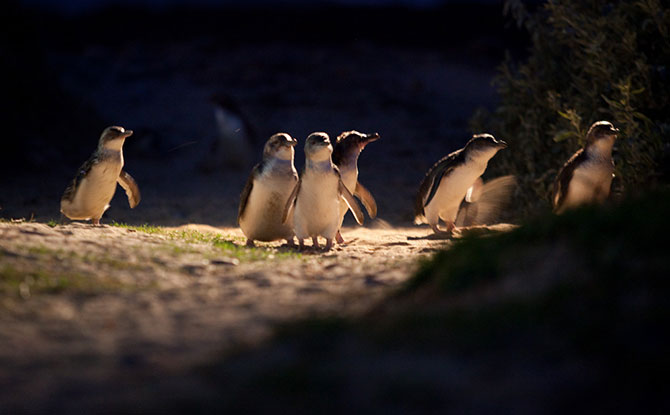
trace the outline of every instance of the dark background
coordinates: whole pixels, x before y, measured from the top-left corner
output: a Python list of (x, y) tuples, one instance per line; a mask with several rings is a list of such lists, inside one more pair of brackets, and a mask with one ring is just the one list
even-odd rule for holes
[(506, 52), (522, 58), (528, 39), (503, 14), (503, 2), (391, 1), (285, 2), (145, 1), (52, 2), (29, 0), (9, 2), (4, 12), (1, 52), (6, 72), (3, 116), (3, 144), (0, 156), (0, 218), (59, 219), (59, 197), (81, 163), (94, 151), (101, 131), (113, 123), (136, 131), (124, 147), (126, 169), (135, 177), (144, 195), (141, 205), (131, 212), (122, 192), (118, 192), (103, 220), (175, 225), (190, 222), (234, 226), (238, 196), (251, 166), (241, 171), (222, 168), (207, 173), (201, 163), (217, 134), (210, 95), (221, 92), (231, 97), (251, 121), (258, 134), (257, 160), (264, 141), (274, 132), (285, 131), (300, 140), (295, 166), (303, 168), (302, 142), (311, 131), (325, 131), (333, 137), (345, 130), (378, 131), (383, 139), (364, 150), (359, 163), (361, 179), (378, 199), (380, 217), (394, 224), (409, 224), (412, 219), (412, 198), (425, 171), (440, 157), (462, 146), (469, 137), (468, 119), (478, 106), (494, 107), (496, 97), (491, 81)]

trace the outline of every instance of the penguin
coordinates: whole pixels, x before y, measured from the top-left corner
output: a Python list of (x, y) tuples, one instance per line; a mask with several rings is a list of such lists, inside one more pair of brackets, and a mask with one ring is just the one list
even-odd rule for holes
[(304, 249), (304, 239), (311, 236), (314, 248), (319, 248), (318, 236), (323, 236), (326, 240), (325, 250), (330, 250), (336, 233), (340, 224), (340, 200), (344, 200), (359, 224), (363, 225), (363, 214), (355, 199), (343, 182), (338, 168), (332, 162), (331, 156), (333, 149), (328, 134), (321, 132), (309, 134), (304, 148), (306, 161), (303, 173), (287, 201), (284, 211), (282, 222), (286, 223), (293, 214), (294, 228), (300, 248)]
[(489, 134), (479, 134), (473, 136), (462, 149), (453, 152), (435, 163), (427, 173), (421, 184), (415, 200), (415, 224), (428, 223), (435, 234), (446, 233), (438, 227), (439, 219), (445, 222), (447, 233), (451, 233), (455, 227), (455, 222), (461, 202), (464, 198), (468, 201), (473, 200), (477, 179), (485, 172), (489, 160), (500, 150), (507, 147), (506, 143)]
[(99, 225), (101, 217), (108, 208), (116, 190), (117, 183), (121, 185), (125, 191), (131, 208), (136, 207), (142, 198), (137, 184), (130, 174), (123, 170), (124, 162), (122, 148), (126, 138), (133, 134), (133, 130), (127, 130), (119, 126), (109, 126), (102, 132), (97, 149), (92, 155), (80, 168), (77, 174), (71, 183), (66, 189), (61, 199), (61, 213), (72, 220), (92, 220), (93, 225)]
[[(376, 218), (377, 208), (376, 201), (372, 195), (358, 180), (358, 171), (357, 164), (358, 158), (362, 150), (371, 142), (378, 140), (380, 137), (378, 133), (364, 134), (354, 130), (343, 132), (337, 137), (332, 156), (333, 163), (338, 167), (343, 182), (347, 188), (353, 195), (358, 197), (367, 211), (371, 219)], [(344, 201), (340, 201), (340, 220), (338, 229), (335, 238), (338, 243), (344, 243), (340, 230), (344, 217), (348, 210), (348, 206)]]
[(592, 203), (602, 204), (608, 197), (614, 173), (614, 163), (612, 157), (612, 149), (619, 130), (609, 121), (597, 121), (587, 131), (585, 146), (577, 151), (561, 168), (554, 182), (552, 202), (555, 213), (560, 214), (566, 210), (580, 205)]
[(238, 224), (247, 238), (246, 246), (254, 246), (254, 240), (263, 241), (272, 241), (285, 238), (289, 246), (294, 246), (294, 236), (292, 219), (283, 224), (282, 215), (286, 201), (293, 190), (298, 180), (298, 173), (294, 166), (294, 159), (296, 140), (286, 133), (276, 133), (269, 138), (264, 147), (262, 161), (254, 167), (241, 194), (238, 216)]
[(212, 171), (222, 167), (240, 170), (248, 167), (251, 163), (257, 135), (252, 124), (236, 103), (230, 96), (223, 94), (216, 94), (209, 98), (214, 107), (214, 114), (217, 130), (217, 137), (211, 144), (203, 163), (204, 170)]

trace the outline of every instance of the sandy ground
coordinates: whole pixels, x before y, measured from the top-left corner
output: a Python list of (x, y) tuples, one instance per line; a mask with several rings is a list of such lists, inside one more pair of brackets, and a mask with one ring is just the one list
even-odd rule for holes
[(275, 324), (313, 316), (334, 315), (355, 315), (369, 309), (383, 296), (404, 282), (430, 253), (449, 245), (452, 241), (424, 238), (431, 232), (426, 228), (347, 228), (343, 234), (348, 244), (326, 252), (308, 249), (301, 254), (278, 244), (264, 244), (254, 249), (243, 248), (244, 239), (239, 229), (189, 225), (155, 233), (106, 225), (95, 227), (80, 223), (52, 226), (40, 223), (5, 223), (0, 224), (0, 272), (4, 273), (0, 288), (0, 401), (13, 402), (32, 390), (42, 391), (41, 398), (48, 403), (49, 396), (62, 394), (62, 386), (141, 373), (157, 374), (182, 368), (207, 360), (208, 355), (251, 345), (268, 337)]

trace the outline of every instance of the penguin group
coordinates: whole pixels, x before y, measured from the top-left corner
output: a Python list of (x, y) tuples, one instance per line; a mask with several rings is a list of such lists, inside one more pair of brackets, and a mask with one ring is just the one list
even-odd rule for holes
[[(286, 133), (273, 134), (265, 143), (261, 162), (254, 166), (242, 192), (238, 212), (238, 223), (247, 240), (247, 246), (253, 246), (256, 240), (265, 242), (283, 240), (293, 247), (295, 237), (301, 250), (305, 248), (305, 239), (311, 239), (313, 248), (320, 248), (318, 237), (325, 239), (325, 249), (330, 251), (334, 242), (344, 244), (341, 228), (346, 212), (351, 211), (358, 225), (363, 225), (364, 217), (359, 201), (373, 220), (377, 215), (377, 205), (371, 193), (358, 180), (358, 157), (366, 146), (380, 138), (378, 133), (365, 134), (357, 131), (345, 131), (333, 143), (326, 132), (314, 132), (307, 137), (304, 147), (305, 157), (304, 171), (299, 175), (295, 166), (295, 147), (298, 141)], [(487, 193), (481, 178), (491, 159), (508, 144), (489, 134), (476, 134), (461, 148), (440, 159), (429, 169), (420, 185), (415, 199), (414, 218), (416, 224), (427, 223), (435, 234), (451, 234), (456, 227), (473, 222), (467, 205), (473, 205)], [(131, 208), (137, 206), (141, 198), (139, 188), (132, 176), (124, 170), (123, 143), (133, 132), (117, 125), (105, 129), (99, 139), (97, 149), (81, 167), (61, 198), (61, 213), (72, 220), (90, 220), (97, 226), (119, 184), (125, 190)], [(612, 150), (619, 131), (610, 121), (598, 121), (591, 126), (586, 135), (584, 147), (578, 150), (560, 169), (554, 182), (552, 201), (554, 212), (558, 214), (581, 205), (603, 203), (609, 196), (614, 170)], [(506, 176), (490, 182), (509, 187), (514, 181)]]

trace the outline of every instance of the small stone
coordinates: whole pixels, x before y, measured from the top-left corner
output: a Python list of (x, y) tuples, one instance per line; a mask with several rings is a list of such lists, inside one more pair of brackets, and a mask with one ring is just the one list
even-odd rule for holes
[(235, 266), (239, 265), (240, 261), (238, 259), (234, 258), (223, 258), (221, 259), (214, 259), (209, 262), (213, 265), (217, 265), (224, 266), (224, 265), (229, 266)]

